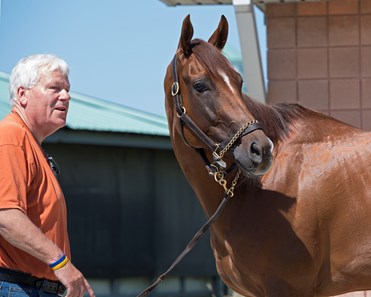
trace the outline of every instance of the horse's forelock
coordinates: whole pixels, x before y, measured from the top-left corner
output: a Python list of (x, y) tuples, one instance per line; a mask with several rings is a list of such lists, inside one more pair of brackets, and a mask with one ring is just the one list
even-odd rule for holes
[(191, 44), (193, 53), (197, 59), (204, 67), (208, 69), (211, 76), (213, 76), (221, 70), (232, 80), (235, 81), (239, 79), (239, 75), (233, 68), (233, 67), (226, 57), (221, 53), (219, 49), (209, 43), (199, 39), (194, 39)]

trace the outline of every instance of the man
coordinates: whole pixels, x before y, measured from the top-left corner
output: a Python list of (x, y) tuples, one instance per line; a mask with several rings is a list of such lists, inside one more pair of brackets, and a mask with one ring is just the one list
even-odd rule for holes
[(70, 87), (68, 78), (69, 70), (65, 61), (53, 55), (33, 55), (20, 60), (13, 70), (10, 79), (11, 113), (0, 122), (0, 296), (6, 296), (13, 291), (29, 296), (52, 296), (66, 294), (67, 297), (81, 297), (85, 292), (94, 297), (94, 292), (80, 271), (76, 269), (70, 260), (70, 249), (67, 228), (66, 208), (64, 196), (55, 175), (57, 168), (50, 157), (46, 155), (41, 146), (44, 139), (65, 125), (70, 99), (69, 93)]

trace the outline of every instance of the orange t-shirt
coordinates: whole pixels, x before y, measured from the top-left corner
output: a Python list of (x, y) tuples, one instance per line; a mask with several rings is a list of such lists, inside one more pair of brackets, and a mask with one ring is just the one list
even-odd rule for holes
[[(32, 222), (70, 258), (70, 248), (67, 230), (67, 216), (65, 199), (59, 184), (51, 169), (41, 148), (26, 125), (16, 113), (13, 112), (0, 122), (0, 209), (18, 209), (27, 215)], [(25, 252), (15, 247), (0, 236), (0, 267), (5, 267), (29, 273), (36, 277), (57, 280), (51, 268), (45, 263)]]

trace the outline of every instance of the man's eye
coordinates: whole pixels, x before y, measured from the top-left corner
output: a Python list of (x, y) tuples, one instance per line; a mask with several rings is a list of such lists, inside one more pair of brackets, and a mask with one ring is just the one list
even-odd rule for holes
[(202, 93), (208, 90), (208, 87), (204, 84), (200, 82), (196, 82), (193, 86), (193, 87), (198, 93)]

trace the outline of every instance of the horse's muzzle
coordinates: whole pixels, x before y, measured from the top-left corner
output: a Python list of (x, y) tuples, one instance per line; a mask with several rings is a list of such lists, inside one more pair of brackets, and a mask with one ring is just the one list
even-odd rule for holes
[(264, 175), (270, 168), (272, 163), (272, 159), (273, 143), (268, 137), (260, 138), (259, 139), (254, 137), (245, 141), (241, 141), (240, 145), (236, 146), (233, 151), (233, 154), (238, 165), (241, 171), (245, 176), (250, 177), (254, 177)]

